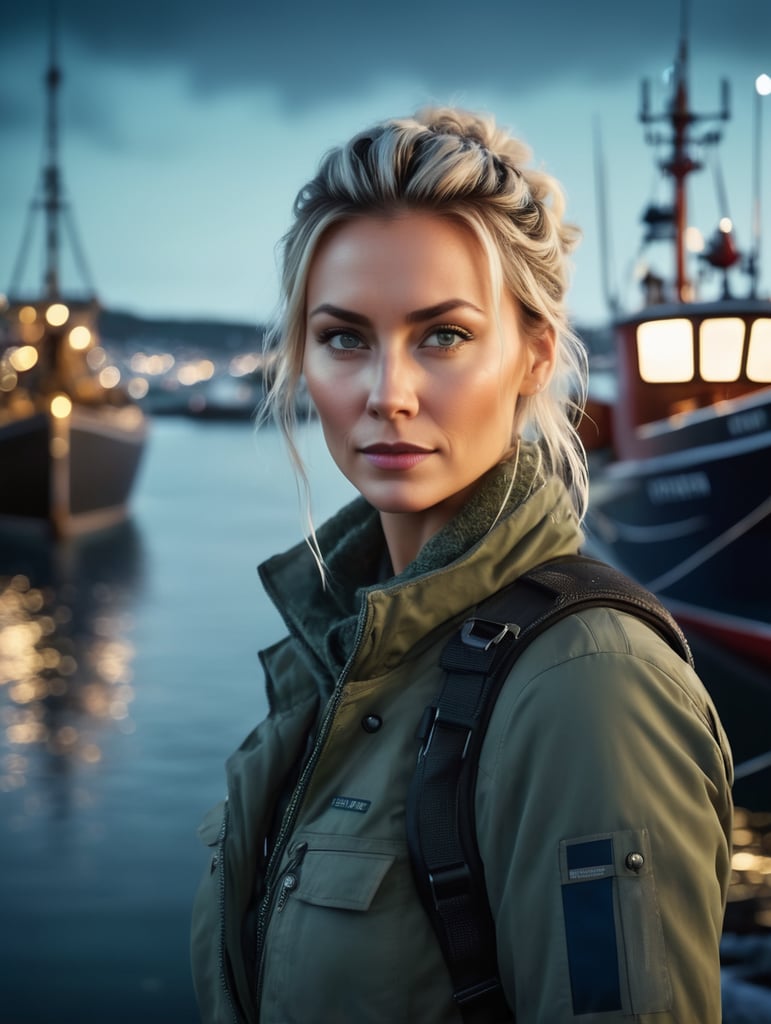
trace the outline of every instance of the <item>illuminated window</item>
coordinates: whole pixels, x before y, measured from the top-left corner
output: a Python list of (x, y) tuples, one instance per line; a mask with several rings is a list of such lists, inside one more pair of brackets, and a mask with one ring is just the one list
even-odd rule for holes
[(651, 383), (682, 382), (691, 380), (694, 375), (693, 332), (691, 322), (685, 318), (645, 322), (639, 325), (637, 332), (638, 357), (640, 374), (643, 380)]
[(744, 321), (737, 317), (707, 319), (701, 324), (699, 337), (700, 341), (700, 373), (703, 381), (736, 381), (741, 373), (745, 327)]
[(747, 375), (750, 380), (758, 382), (771, 382), (771, 318), (758, 318), (752, 325), (750, 337), (747, 365)]

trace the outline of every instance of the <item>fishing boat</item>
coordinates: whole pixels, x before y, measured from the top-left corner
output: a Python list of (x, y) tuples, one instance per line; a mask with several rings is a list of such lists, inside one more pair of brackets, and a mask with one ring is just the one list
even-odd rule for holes
[[(64, 294), (60, 284), (60, 239), (65, 221), (70, 230), (72, 246), (82, 271), (86, 269), (63, 194), (58, 157), (57, 95), (61, 80), (52, 28), (49, 66), (45, 75), (47, 106), (46, 147), (40, 193), (35, 194), (11, 289), (0, 311), (0, 524), (42, 525), (58, 538), (112, 525), (126, 517), (128, 500), (146, 439), (146, 416), (121, 386), (119, 369), (111, 364), (98, 339), (99, 302), (89, 285), (84, 295)], [(42, 210), (45, 222), (45, 268), (42, 290), (33, 296), (23, 293), (14, 282), (20, 279), (35, 215)]]
[[(671, 84), (671, 95), (661, 114), (652, 111), (648, 86), (643, 85), (640, 119), (647, 127), (647, 141), (666, 148), (660, 167), (672, 187), (672, 203), (648, 206), (643, 217), (649, 241), (663, 241), (673, 255), (671, 281), (650, 269), (641, 279), (645, 299), (638, 310), (624, 314), (616, 308), (613, 319), (617, 390), (612, 402), (593, 398), (581, 432), (590, 451), (591, 495), (588, 529), (589, 546), (656, 592), (686, 628), (704, 632), (721, 644), (771, 666), (771, 594), (767, 574), (771, 565), (771, 300), (759, 295), (760, 223), (760, 176), (757, 172), (752, 251), (745, 257), (739, 252), (731, 222), (725, 216), (700, 257), (701, 268), (718, 285), (718, 294), (702, 298), (689, 274), (686, 179), (701, 168), (700, 154), (721, 140), (714, 123), (729, 119), (728, 88), (724, 82), (720, 113), (700, 116), (690, 109), (686, 34), (683, 29)], [(735, 294), (737, 277), (743, 294)]]

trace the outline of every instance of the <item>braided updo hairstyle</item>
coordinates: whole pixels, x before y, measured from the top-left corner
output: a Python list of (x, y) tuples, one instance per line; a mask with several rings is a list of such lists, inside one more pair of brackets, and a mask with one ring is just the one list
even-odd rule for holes
[(310, 265), (322, 237), (333, 224), (365, 215), (388, 216), (410, 211), (435, 212), (468, 225), (487, 255), (494, 297), (505, 287), (518, 302), (524, 335), (536, 336), (550, 327), (556, 339), (556, 366), (548, 386), (532, 396), (520, 396), (512, 426), (512, 443), (520, 436), (539, 441), (546, 469), (564, 478), (580, 520), (585, 512), (588, 484), (585, 452), (574, 428), (585, 400), (586, 356), (582, 344), (568, 326), (565, 301), (568, 278), (568, 255), (580, 237), (577, 229), (563, 221), (565, 203), (560, 184), (548, 174), (527, 166), (531, 156), (529, 148), (496, 125), (494, 118), (451, 108), (428, 108), (410, 118), (386, 120), (326, 153), (314, 178), (298, 192), (294, 205), (294, 221), (282, 241), (283, 264), (280, 315), (267, 337), (268, 347), (276, 350), (275, 376), (263, 414), (272, 414), (284, 433), (293, 460), (307, 488), (307, 483), (293, 437), (296, 389), (301, 376), (306, 326), (305, 294)]

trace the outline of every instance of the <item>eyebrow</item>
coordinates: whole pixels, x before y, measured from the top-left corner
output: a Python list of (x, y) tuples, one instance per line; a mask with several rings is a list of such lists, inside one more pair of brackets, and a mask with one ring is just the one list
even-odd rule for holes
[[(439, 304), (410, 312), (404, 317), (407, 323), (419, 323), (436, 318), (459, 308), (467, 308), (482, 314), (483, 310), (472, 303), (458, 298), (453, 298)], [(322, 303), (308, 314), (310, 318), (323, 313), (344, 321), (370, 327), (372, 322), (364, 315), (327, 303)]]

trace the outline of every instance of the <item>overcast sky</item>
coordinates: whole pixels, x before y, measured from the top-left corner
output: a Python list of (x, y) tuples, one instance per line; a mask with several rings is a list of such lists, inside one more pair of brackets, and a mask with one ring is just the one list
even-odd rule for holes
[[(530, 144), (537, 162), (563, 180), (572, 217), (585, 231), (576, 259), (570, 306), (578, 322), (600, 323), (605, 315), (601, 284), (592, 133), (599, 124), (604, 146), (614, 275), (620, 286), (627, 277), (640, 240), (639, 215), (649, 200), (668, 198), (666, 189), (655, 189), (654, 155), (637, 120), (640, 78), (652, 79), (654, 102), (660, 103), (676, 48), (680, 17), (676, 1), (554, 0), (549, 3), (389, 0), (378, 6), (349, 0), (199, 4), (184, 0), (133, 0), (132, 4), (59, 0), (59, 50), (64, 79), (61, 91), (61, 151), (65, 186), (96, 289), (105, 306), (154, 315), (209, 315), (228, 320), (264, 321), (276, 301), (274, 245), (288, 224), (293, 196), (313, 171), (323, 151), (376, 119), (410, 112), (427, 102), (453, 103), (490, 112)], [(740, 245), (750, 242), (754, 78), (771, 70), (771, 0), (690, 0), (691, 92), (697, 111), (718, 110), (720, 77), (731, 82), (733, 118), (725, 128), (720, 161)], [(41, 165), (45, 110), (43, 80), (48, 50), (49, 0), (4, 6), (0, 54), (0, 292), (9, 287)], [(710, 234), (720, 214), (713, 165), (693, 179), (690, 220)], [(41, 278), (42, 224), (38, 223), (22, 284), (37, 288)], [(767, 180), (771, 177), (771, 96), (761, 106)], [(771, 242), (764, 240), (762, 285), (771, 285)], [(771, 189), (764, 187), (764, 222), (771, 225)], [(65, 262), (65, 284), (79, 282)]]

